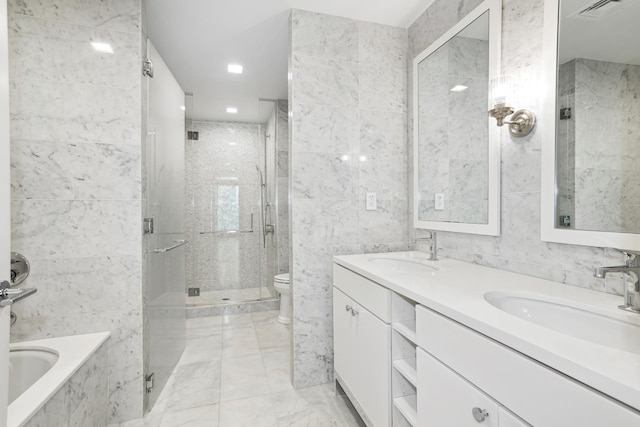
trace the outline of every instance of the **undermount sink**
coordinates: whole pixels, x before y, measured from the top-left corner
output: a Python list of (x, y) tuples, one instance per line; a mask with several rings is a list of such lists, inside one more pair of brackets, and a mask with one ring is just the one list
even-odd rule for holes
[(432, 272), (437, 271), (437, 267), (427, 263), (431, 262), (424, 258), (415, 257), (411, 258), (373, 257), (368, 259), (369, 262), (388, 268), (392, 270), (408, 272)]
[(498, 309), (522, 319), (559, 332), (606, 346), (633, 353), (640, 354), (640, 324), (630, 323), (605, 314), (596, 312), (573, 304), (569, 301), (539, 295), (523, 293), (493, 291), (484, 294), (485, 300)]

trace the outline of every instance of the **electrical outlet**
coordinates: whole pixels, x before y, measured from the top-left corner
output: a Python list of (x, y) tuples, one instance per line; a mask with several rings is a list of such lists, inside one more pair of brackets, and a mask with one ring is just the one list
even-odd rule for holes
[(434, 200), (435, 210), (441, 211), (445, 209), (445, 206), (444, 193), (434, 193)]
[(375, 192), (367, 192), (366, 195), (366, 210), (373, 211), (377, 210), (377, 196)]

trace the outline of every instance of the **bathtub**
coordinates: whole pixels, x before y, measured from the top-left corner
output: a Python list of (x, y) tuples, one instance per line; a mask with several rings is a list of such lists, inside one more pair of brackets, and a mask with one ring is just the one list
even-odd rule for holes
[[(108, 332), (47, 339), (10, 344), (8, 427), (18, 427), (38, 424), (40, 420), (49, 417), (58, 419), (72, 417), (72, 413), (47, 412), (45, 407), (52, 398), (67, 399), (71, 388), (71, 380), (88, 362), (101, 364), (106, 376), (107, 366), (107, 352), (105, 343), (109, 336)], [(86, 377), (97, 377), (94, 367), (89, 367)], [(73, 410), (68, 404), (58, 405)], [(77, 383), (83, 387), (83, 380)], [(103, 411), (107, 412), (107, 403)], [(81, 395), (86, 395), (84, 389)]]

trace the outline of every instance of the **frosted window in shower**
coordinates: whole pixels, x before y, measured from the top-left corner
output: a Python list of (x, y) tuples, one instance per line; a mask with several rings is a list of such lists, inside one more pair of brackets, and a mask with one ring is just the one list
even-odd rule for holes
[(233, 230), (239, 230), (239, 185), (218, 184), (217, 187), (217, 211), (216, 220), (217, 224), (216, 229), (220, 231)]

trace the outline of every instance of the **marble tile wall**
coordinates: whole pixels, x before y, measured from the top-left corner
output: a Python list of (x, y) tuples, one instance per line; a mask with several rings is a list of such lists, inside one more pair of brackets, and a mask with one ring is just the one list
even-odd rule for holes
[(637, 119), (633, 119), (640, 111), (640, 66), (578, 58), (574, 60), (575, 79), (575, 136), (575, 226), (579, 229), (640, 233), (640, 192), (637, 187), (640, 177), (637, 161), (640, 157), (640, 145), (638, 141), (640, 126)]
[[(418, 92), (420, 108), (419, 174), (420, 190), (419, 215), (421, 220), (462, 222), (486, 224), (488, 220), (487, 154), (488, 140), (486, 109), (488, 102), (487, 86), (489, 66), (489, 50), (487, 41), (457, 35), (418, 65), (420, 77)], [(444, 210), (435, 210), (434, 199), (436, 193), (444, 194)], [(460, 84), (468, 87), (463, 91), (457, 92), (450, 89)]]
[(98, 348), (78, 370), (62, 386), (24, 425), (24, 427), (73, 426), (91, 426), (96, 427), (107, 426), (109, 417), (108, 410), (109, 395), (108, 382), (108, 340)]
[[(20, 319), (11, 331), (13, 341), (110, 330), (112, 334), (109, 361), (110, 394), (108, 412), (111, 420), (124, 420), (142, 415), (142, 388), (141, 203), (141, 0), (109, 0), (98, 2), (78, 0), (9, 0), (11, 138), (12, 249), (25, 255), (31, 262), (32, 272), (27, 284), (39, 288), (39, 293), (15, 308)], [(92, 47), (91, 42), (110, 43), (114, 53), (98, 53)]]
[[(332, 255), (340, 254), (408, 249), (407, 216), (406, 84), (407, 70), (407, 30), (294, 9), (291, 16), (290, 85), (289, 107), (291, 136), (289, 154), (290, 209), (290, 234), (293, 312), (292, 334), (293, 340), (293, 384), (299, 388), (330, 382), (333, 378), (332, 297)], [(365, 211), (365, 195), (367, 191), (377, 192), (377, 211)]]
[[(517, 140), (510, 137), (506, 128), (501, 131), (502, 164), (501, 215), (501, 235), (497, 237), (471, 235), (445, 232), (438, 233), (442, 255), (471, 262), (570, 284), (618, 294), (622, 292), (622, 283), (617, 277), (605, 280), (593, 278), (592, 270), (595, 265), (620, 264), (622, 256), (601, 248), (542, 242), (540, 238), (540, 149), (542, 140), (539, 128), (527, 137)], [(502, 73), (511, 76), (518, 95), (514, 102), (517, 107), (539, 111), (541, 105), (539, 77), (542, 73), (543, 31), (544, 0), (521, 1), (517, 0), (503, 0), (502, 25)], [(409, 27), (409, 61), (479, 4), (480, 0), (437, 0)], [(412, 157), (412, 127), (409, 126), (409, 152)], [(424, 232), (411, 228), (411, 234), (422, 237)]]
[[(186, 253), (187, 263), (192, 269), (192, 280), (186, 283), (187, 287), (200, 287), (203, 292), (225, 289), (249, 288), (259, 286), (261, 273), (259, 260), (262, 235), (260, 221), (260, 180), (256, 165), (261, 165), (260, 154), (262, 139), (260, 135), (261, 126), (256, 124), (194, 121), (190, 127), (199, 133), (199, 141), (187, 141), (185, 157), (186, 165), (186, 226), (193, 239)], [(252, 213), (254, 233), (248, 234), (224, 235), (200, 234), (201, 231), (238, 230), (250, 230)]]

